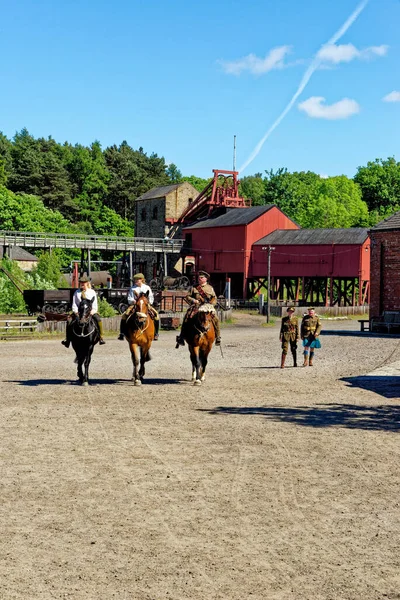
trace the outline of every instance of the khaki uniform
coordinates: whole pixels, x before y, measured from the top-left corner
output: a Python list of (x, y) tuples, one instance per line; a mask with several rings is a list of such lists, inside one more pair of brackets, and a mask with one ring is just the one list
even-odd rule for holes
[(316, 314), (312, 315), (307, 314), (302, 318), (301, 329), (301, 337), (303, 341), (304, 353), (304, 361), (303, 366), (313, 366), (315, 347), (320, 347), (319, 339), (317, 342), (316, 338), (321, 333), (321, 323), (319, 318)]
[[(209, 283), (205, 283), (205, 284), (192, 287), (184, 299), (187, 303), (191, 305), (195, 304), (194, 300), (198, 300), (202, 304), (207, 302), (213, 305), (217, 304), (217, 298), (215, 292), (213, 288)], [(202, 292), (201, 294), (198, 288), (201, 288)]]
[(280, 333), (280, 337), (282, 340), (282, 348), (283, 354), (287, 354), (289, 346), (289, 343), (292, 353), (297, 350), (297, 341), (299, 338), (299, 329), (298, 318), (294, 316), (291, 317), (287, 316), (282, 319)]
[[(184, 298), (185, 302), (190, 305), (182, 324), (182, 328), (180, 336), (183, 336), (186, 323), (192, 314), (195, 306), (199, 303), (201, 304), (208, 303), (216, 306), (217, 298), (214, 289), (209, 283), (205, 283), (205, 284), (192, 287)], [(216, 338), (220, 338), (220, 327), (219, 320), (216, 314), (213, 314), (211, 318), (214, 326)]]
[(303, 317), (301, 325), (301, 337), (306, 343), (306, 345), (310, 345), (314, 340), (314, 336), (318, 336), (320, 334), (322, 326), (318, 315), (311, 316), (307, 314)]

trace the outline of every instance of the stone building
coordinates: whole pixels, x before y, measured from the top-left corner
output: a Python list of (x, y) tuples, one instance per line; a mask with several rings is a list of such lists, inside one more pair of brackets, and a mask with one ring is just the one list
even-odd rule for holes
[(28, 252), (22, 248), (17, 246), (9, 246), (3, 249), (0, 259), (3, 256), (7, 256), (12, 260), (17, 262), (19, 267), (25, 272), (30, 272), (37, 265), (38, 259), (36, 256)]
[(400, 210), (393, 215), (376, 225), (370, 230), (371, 248), (370, 299), (370, 318), (381, 316), (384, 311), (400, 311)]
[[(172, 228), (188, 205), (199, 195), (198, 190), (188, 182), (183, 182), (176, 184), (153, 188), (136, 199), (135, 204), (135, 237), (146, 238), (164, 238), (169, 236)], [(166, 263), (168, 275), (179, 275), (175, 268), (178, 257), (174, 255), (167, 255), (166, 259), (153, 253), (140, 252), (134, 258), (135, 263), (145, 274), (147, 279), (154, 277), (159, 268)], [(181, 238), (181, 230), (177, 230), (173, 236)]]

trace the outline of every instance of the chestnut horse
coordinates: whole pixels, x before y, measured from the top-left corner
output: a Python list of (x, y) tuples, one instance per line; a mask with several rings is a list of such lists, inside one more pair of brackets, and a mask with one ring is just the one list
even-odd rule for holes
[(127, 318), (124, 333), (130, 348), (133, 366), (133, 379), (135, 387), (142, 384), (145, 373), (145, 363), (151, 360), (149, 351), (153, 340), (155, 331), (153, 319), (150, 317), (148, 309), (149, 305), (148, 294), (143, 292), (138, 295), (136, 302)]
[(215, 308), (210, 303), (204, 303), (194, 310), (193, 315), (189, 317), (185, 325), (184, 332), (184, 338), (188, 344), (192, 366), (192, 381), (194, 381), (194, 385), (200, 385), (205, 379), (205, 372), (208, 360), (208, 356), (210, 352), (215, 339), (215, 332), (212, 320), (212, 315), (215, 314)]

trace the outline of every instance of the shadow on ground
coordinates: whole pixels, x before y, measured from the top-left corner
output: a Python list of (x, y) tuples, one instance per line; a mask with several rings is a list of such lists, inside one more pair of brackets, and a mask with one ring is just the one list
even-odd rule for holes
[[(14, 383), (22, 386), (31, 387), (50, 385), (81, 385), (78, 380), (54, 379), (44, 379), (16, 380), (7, 380), (6, 383)], [(133, 384), (132, 379), (106, 379), (90, 378), (89, 382), (91, 386), (100, 385), (122, 385)], [(187, 381), (180, 379), (163, 379), (145, 378), (142, 385), (154, 385), (177, 384), (185, 383)]]
[(347, 382), (350, 387), (358, 388), (374, 392), (386, 398), (400, 399), (400, 377), (393, 375), (366, 375), (361, 376), (342, 378), (341, 381)]
[(262, 416), (269, 420), (291, 423), (301, 426), (318, 428), (329, 427), (342, 427), (354, 429), (391, 431), (400, 431), (400, 405), (363, 406), (347, 404), (336, 404), (299, 407), (226, 407), (221, 406), (211, 410), (203, 409), (197, 410), (214, 415), (255, 415)]
[(375, 333), (365, 331), (365, 332), (356, 331), (352, 330), (321, 330), (321, 336), (357, 337), (364, 338), (368, 337), (377, 338), (400, 338), (400, 334), (393, 334), (374, 332)]

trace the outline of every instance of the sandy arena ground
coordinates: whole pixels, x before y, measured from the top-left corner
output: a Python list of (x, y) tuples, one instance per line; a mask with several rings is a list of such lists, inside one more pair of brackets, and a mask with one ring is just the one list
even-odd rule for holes
[(312, 368), (291, 368), (280, 369), (279, 327), (262, 328), (263, 317), (241, 316), (236, 325), (223, 328), (223, 358), (217, 347), (211, 352), (207, 380), (200, 388), (192, 386), (188, 348), (174, 349), (175, 332), (164, 332), (153, 348), (153, 359), (147, 366), (147, 383), (135, 388), (130, 380), (132, 370), (127, 343), (109, 338), (105, 347), (96, 347), (90, 371), (92, 385), (88, 389), (76, 385), (72, 350), (63, 349), (59, 340), (0, 343), (1, 368), (0, 437), (2, 468), (0, 499), (0, 599), (237, 600), (383, 600), (400, 598), (400, 417), (400, 337), (360, 335), (357, 321), (323, 321), (322, 346)]

